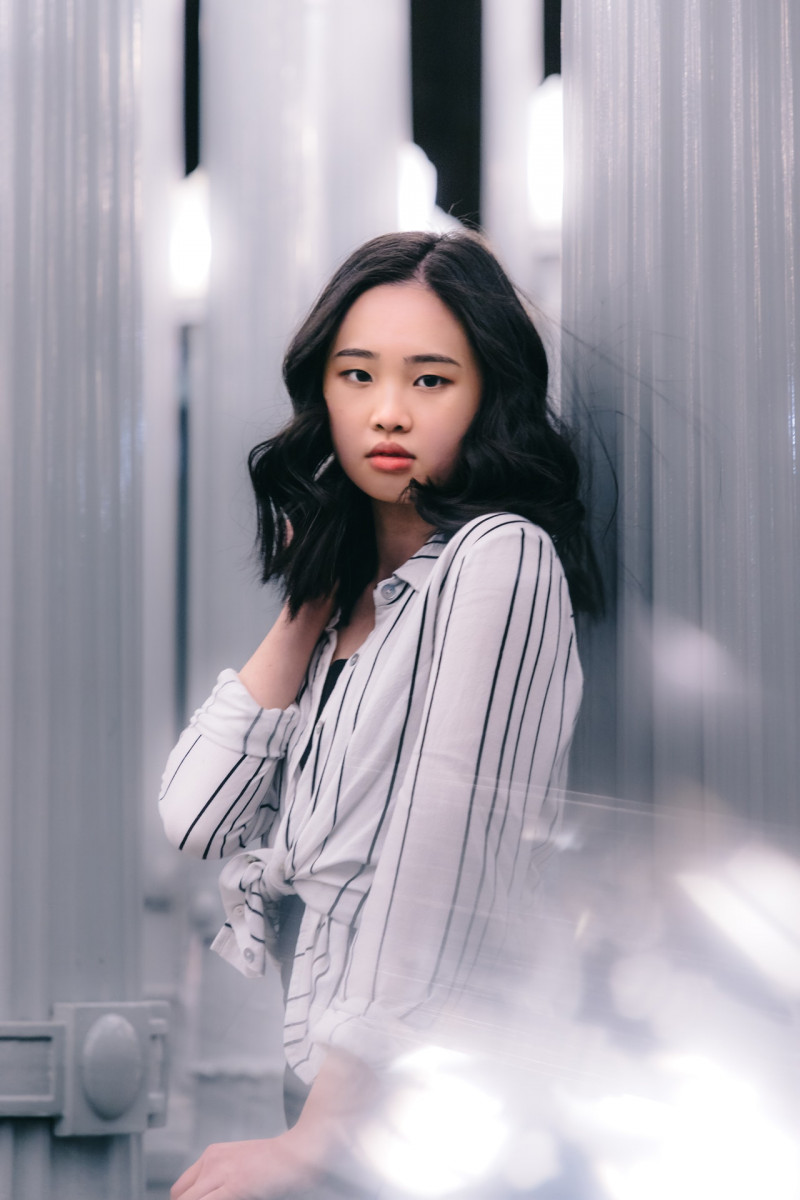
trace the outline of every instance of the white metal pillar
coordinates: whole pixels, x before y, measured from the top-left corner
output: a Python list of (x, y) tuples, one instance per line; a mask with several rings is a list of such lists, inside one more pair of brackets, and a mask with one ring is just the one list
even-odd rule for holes
[[(273, 433), (289, 414), (279, 369), (291, 332), (336, 264), (363, 240), (398, 227), (399, 150), (411, 137), (408, 10), (405, 0), (271, 0), (203, 0), (201, 36), (202, 164), (209, 181), (212, 254), (207, 311), (191, 332), (189, 420), (189, 711), (205, 698), (222, 666), (241, 666), (278, 612), (275, 595), (260, 588), (252, 555), (255, 513), (245, 464), (248, 448)], [(206, 949), (223, 918), (217, 890), (219, 863), (185, 863), (173, 853), (173, 881), (163, 879), (164, 921), (172, 934), (184, 919), (182, 954), (175, 956), (179, 1006), (184, 1018), (173, 1116), (165, 1134), (173, 1155), (182, 1151), (187, 1162), (210, 1142), (268, 1135), (281, 1127), (282, 1005), (277, 977), (248, 981)], [(172, 664), (164, 664), (164, 685), (172, 681)]]
[(0, 805), (3, 833), (0, 854), (0, 1192), (2, 1199), (141, 1200), (140, 1145), (155, 1087), (148, 1056), (154, 1030), (138, 1000), (140, 911), (138, 823), (140, 608), (139, 499), (140, 458), (137, 161), (138, 1), (0, 0), (0, 389)]
[(544, 66), (543, 0), (482, 0), (482, 173), (481, 188), (484, 225), (495, 249), (514, 278), (525, 288), (535, 287), (535, 280), (531, 280), (532, 236), (528, 181), (529, 123), (531, 97), (543, 78)]
[(800, 61), (800, 15), (791, 0), (679, 0), (666, 6), (653, 0), (569, 0), (564, 7), (564, 73), (566, 92), (565, 325), (584, 340), (565, 343), (565, 366), (601, 422), (620, 484), (610, 617), (587, 650), (590, 686), (583, 780), (587, 789), (734, 810), (749, 817), (796, 824), (797, 781), (800, 774), (800, 667), (797, 632), (800, 611), (800, 481), (797, 440), (798, 298), (798, 65)]
[(233, 6), (223, 0), (210, 0), (203, 8), (203, 156), (210, 183), (212, 252), (205, 385), (193, 411), (193, 453), (190, 693), (193, 704), (202, 701), (222, 662), (242, 663), (265, 628), (264, 596), (255, 585), (252, 559), (253, 509), (245, 465), (247, 450), (277, 427), (289, 413), (280, 378), (280, 365), (290, 334), (335, 265), (365, 239), (398, 227), (398, 150), (411, 136), (408, 5), (402, 0), (242, 0)]

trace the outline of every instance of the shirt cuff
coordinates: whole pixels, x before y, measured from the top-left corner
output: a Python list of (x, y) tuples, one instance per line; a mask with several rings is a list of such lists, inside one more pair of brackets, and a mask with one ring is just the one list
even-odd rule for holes
[(216, 685), (206, 703), (191, 717), (190, 725), (215, 744), (238, 753), (259, 757), (278, 759), (286, 754), (289, 741), (298, 719), (298, 708), (295, 703), (284, 709), (261, 709), (233, 669), (225, 669), (219, 674)]
[(432, 1014), (412, 1025), (381, 1008), (368, 1016), (358, 1011), (359, 1006), (345, 1002), (341, 1006), (331, 1007), (314, 1022), (309, 1031), (311, 1041), (322, 1049), (337, 1048), (347, 1051), (364, 1062), (377, 1072), (385, 1071), (404, 1055), (430, 1040), (429, 1027), (435, 1020)]

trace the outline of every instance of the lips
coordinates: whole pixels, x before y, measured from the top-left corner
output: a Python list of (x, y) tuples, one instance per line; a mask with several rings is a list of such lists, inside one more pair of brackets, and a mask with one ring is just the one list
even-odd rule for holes
[(413, 459), (413, 455), (401, 446), (395, 443), (378, 443), (369, 453), (368, 458), (384, 457), (387, 458), (408, 460)]
[(369, 463), (374, 469), (384, 472), (408, 472), (410, 464), (414, 461), (414, 455), (398, 444), (389, 442), (376, 444), (367, 456)]

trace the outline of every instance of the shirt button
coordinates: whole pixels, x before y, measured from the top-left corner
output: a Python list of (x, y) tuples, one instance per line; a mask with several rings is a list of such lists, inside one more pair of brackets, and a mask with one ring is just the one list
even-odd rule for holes
[(234, 907), (234, 914), (241, 917), (244, 913), (244, 905), (240, 904)]
[(390, 600), (394, 597), (397, 591), (397, 585), (393, 583), (388, 583), (382, 586), (382, 594), (385, 599)]
[(351, 665), (355, 665), (358, 661), (359, 656), (357, 652), (351, 656), (350, 661)]
[(252, 949), (248, 947), (244, 950), (243, 955), (247, 962), (252, 962), (254, 958), (254, 953)]

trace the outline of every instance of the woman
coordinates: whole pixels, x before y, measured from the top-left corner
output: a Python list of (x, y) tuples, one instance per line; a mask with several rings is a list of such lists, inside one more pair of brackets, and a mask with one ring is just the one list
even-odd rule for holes
[(167, 763), (160, 804), (167, 832), (177, 846), (204, 857), (231, 856), (221, 875), (227, 920), (213, 947), (246, 975), (262, 975), (267, 956), (282, 964), (286, 996), (285, 1047), (300, 1118), (279, 1138), (212, 1147), (178, 1180), (172, 1196), (187, 1200), (304, 1195), (345, 1145), (392, 1064), (407, 1048), (469, 1026), (470, 1000), (503, 961), (503, 942), (555, 827), (582, 684), (571, 609), (594, 607), (597, 577), (584, 529), (576, 459), (547, 402), (547, 360), (541, 340), (500, 266), (477, 235), (412, 233), (378, 237), (354, 253), (326, 287), (288, 350), (283, 373), (295, 414), (286, 429), (251, 452), (250, 468), (257, 499), (263, 579), (281, 579), (287, 603), (273, 628), (240, 672), (226, 671), (179, 741)]

